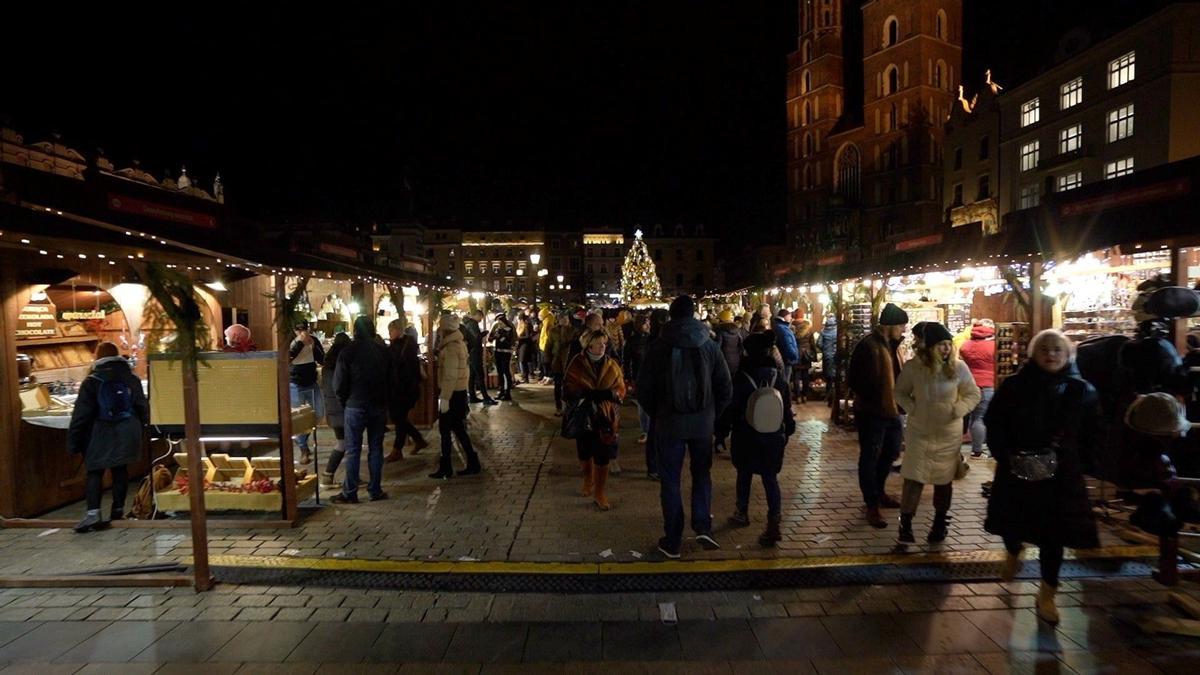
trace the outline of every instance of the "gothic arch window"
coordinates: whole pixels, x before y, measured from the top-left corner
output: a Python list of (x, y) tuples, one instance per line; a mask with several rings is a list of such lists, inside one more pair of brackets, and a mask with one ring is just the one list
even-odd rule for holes
[(802, 74), (801, 79), (801, 93), (804, 94), (809, 93), (812, 89), (812, 73), (806, 69)]
[(935, 65), (934, 72), (934, 86), (940, 89), (948, 90), (950, 87), (950, 83), (948, 80), (948, 72), (946, 64), (943, 60), (939, 60)]
[(884, 71), (884, 89), (883, 93), (885, 96), (896, 93), (900, 87), (900, 76), (898, 67), (893, 64), (889, 64)]
[(813, 187), (811, 166), (806, 164), (803, 168), (802, 179), (802, 189), (807, 190), (811, 189)]
[(825, 9), (822, 14), (823, 18), (823, 26), (827, 27), (832, 25), (832, 13), (830, 9)]
[(894, 16), (890, 16), (885, 21), (883, 27), (883, 47), (889, 47), (895, 45), (899, 39), (899, 24), (898, 19)]
[(804, 157), (812, 156), (815, 152), (815, 145), (814, 138), (811, 132), (806, 132), (804, 139)]
[(834, 185), (835, 192), (848, 200), (857, 201), (860, 195), (861, 175), (861, 158), (859, 150), (853, 143), (847, 143), (839, 149), (835, 162)]
[(898, 125), (897, 105), (894, 102), (890, 104), (890, 108), (888, 114), (888, 131), (893, 131), (897, 129)]
[(803, 114), (801, 122), (803, 124), (807, 124), (813, 121), (812, 112), (812, 106), (811, 101), (805, 101), (803, 105)]
[(802, 44), (801, 55), (802, 53), (802, 62), (807, 63), (811, 60), (812, 56), (811, 51), (811, 45), (810, 41), (806, 39)]
[(947, 40), (947, 15), (944, 9), (939, 9), (936, 15), (935, 22), (935, 34), (938, 39)]

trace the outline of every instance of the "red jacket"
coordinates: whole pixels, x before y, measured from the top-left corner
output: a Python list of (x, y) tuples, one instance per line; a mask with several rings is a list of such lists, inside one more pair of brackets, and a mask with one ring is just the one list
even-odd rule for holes
[(972, 327), (971, 339), (964, 343), (960, 351), (960, 356), (969, 368), (979, 388), (994, 387), (995, 378), (994, 372), (995, 345), (993, 328), (980, 325)]

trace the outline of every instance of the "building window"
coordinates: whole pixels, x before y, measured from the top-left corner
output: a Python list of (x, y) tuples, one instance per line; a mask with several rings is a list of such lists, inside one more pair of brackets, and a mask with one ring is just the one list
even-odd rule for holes
[(678, 261), (682, 261), (684, 257), (683, 254), (683, 250), (681, 249), (675, 249), (675, 259)]
[(607, 264), (603, 263), (601, 263), (599, 267), (599, 272), (601, 275), (605, 275), (608, 273), (608, 269)]
[(1064, 84), (1060, 88), (1060, 109), (1064, 110), (1079, 104), (1082, 100), (1083, 82), (1082, 77), (1078, 77)]
[(1110, 143), (1132, 136), (1134, 128), (1134, 104), (1131, 103), (1111, 111), (1107, 114), (1107, 141)]
[(1039, 160), (1040, 142), (1036, 140), (1021, 147), (1020, 156), (1020, 170), (1023, 172), (1032, 170), (1036, 168)]
[(883, 36), (883, 46), (888, 47), (894, 45), (898, 42), (898, 19), (894, 16), (888, 18), (885, 22)]
[(985, 174), (979, 177), (978, 182), (978, 188), (976, 197), (976, 201), (991, 198), (990, 187), (990, 176)]
[(889, 64), (884, 72), (884, 96), (896, 93), (899, 89), (900, 84), (899, 75), (899, 69), (893, 64)]
[(1082, 184), (1082, 171), (1078, 171), (1068, 174), (1062, 175), (1057, 178), (1057, 192), (1063, 192), (1080, 187)]
[(1105, 178), (1110, 179), (1132, 174), (1134, 170), (1134, 161), (1133, 157), (1128, 157), (1111, 162), (1105, 164)]
[(513, 293), (513, 279), (505, 279), (505, 289), (507, 293)]
[(464, 265), (464, 270), (466, 275), (472, 275), (474, 271), (474, 267), (472, 262), (465, 262)]
[(1020, 111), (1021, 113), (1020, 126), (1025, 127), (1037, 123), (1040, 119), (1040, 102), (1038, 98), (1035, 98), (1022, 104)]
[(942, 89), (944, 85), (943, 80), (944, 65), (942, 61), (938, 61), (934, 66), (933, 77), (933, 84), (937, 89)]
[(590, 263), (586, 265), (586, 272), (590, 275), (594, 274), (594, 265)]
[(493, 288), (497, 293), (500, 289), (500, 281), (499, 279), (495, 279), (494, 281), (493, 279)]
[(806, 132), (804, 139), (804, 151), (806, 157), (813, 155), (815, 152), (815, 143), (814, 138), (811, 132)]
[(812, 106), (810, 101), (805, 101), (803, 104), (803, 113), (801, 121), (801, 124), (807, 124), (813, 120), (812, 113)]
[(935, 34), (938, 39), (945, 40), (947, 39), (947, 15), (944, 9), (939, 9), (935, 18)]
[[(954, 207), (959, 207), (963, 205), (963, 185), (960, 183), (953, 186), (953, 198), (951, 206)], [(877, 203), (879, 200), (877, 197)]]
[(955, 148), (954, 155), (954, 159), (953, 166), (954, 170), (960, 170), (962, 167), (962, 160), (963, 154), (962, 149), (963, 148), (959, 147)]
[(857, 146), (853, 144), (846, 144), (840, 151), (835, 162), (835, 192), (844, 197), (851, 200), (857, 200), (860, 195), (861, 171), (861, 157)]
[(978, 154), (979, 160), (988, 160), (990, 152), (989, 141), (989, 137), (986, 136), (981, 138), (979, 144), (979, 152)]
[(801, 94), (808, 94), (812, 89), (812, 76), (811, 72), (807, 70), (803, 72), (801, 79)]
[(511, 262), (505, 262), (505, 273), (509, 275), (513, 274), (514, 270), (513, 263)]
[(1076, 124), (1060, 130), (1059, 139), (1059, 150), (1060, 154), (1068, 153), (1079, 149), (1081, 145), (1082, 133), (1082, 125)]
[(518, 291), (522, 293), (526, 291), (526, 279), (522, 278), (518, 280)]
[(703, 249), (696, 249), (696, 260), (699, 262), (703, 262), (705, 259), (705, 254)]
[(570, 271), (574, 272), (578, 272), (581, 264), (580, 259), (576, 257), (569, 258), (569, 267)]
[(802, 62), (806, 63), (810, 61), (812, 57), (811, 52), (811, 44), (809, 40), (805, 40), (802, 45), (802, 51), (801, 49), (802, 58)]
[(1040, 202), (1040, 194), (1038, 185), (1035, 183), (1033, 184), (1023, 185), (1020, 189), (1019, 209), (1024, 209), (1036, 207)]
[(888, 117), (888, 131), (895, 131), (898, 127), (898, 118), (897, 105), (893, 102), (890, 106)]
[(1123, 85), (1135, 79), (1135, 52), (1132, 51), (1110, 62), (1108, 70), (1109, 74), (1108, 81), (1108, 88), (1113, 89)]
[(661, 261), (663, 257), (662, 250), (661, 248), (656, 248), (655, 250), (654, 257), (656, 261)]

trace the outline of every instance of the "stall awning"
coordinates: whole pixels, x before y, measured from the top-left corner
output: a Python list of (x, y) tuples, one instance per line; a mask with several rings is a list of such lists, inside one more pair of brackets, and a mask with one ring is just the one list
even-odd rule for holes
[(1047, 195), (1040, 207), (1009, 213), (1004, 218), (1003, 229), (1009, 233), (1009, 244), (1004, 253), (1033, 252), (1045, 259), (1072, 258), (1087, 252), (1116, 246), (1135, 248), (1141, 245), (1192, 245), (1200, 240), (1200, 228), (1196, 227), (1196, 214), (1200, 208), (1200, 157), (1143, 170), (1126, 177), (1097, 182), (1068, 192)]

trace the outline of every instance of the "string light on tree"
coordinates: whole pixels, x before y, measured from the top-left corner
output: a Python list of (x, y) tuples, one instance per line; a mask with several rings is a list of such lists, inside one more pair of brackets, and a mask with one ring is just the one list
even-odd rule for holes
[(642, 238), (643, 233), (640, 229), (635, 232), (635, 240), (626, 257), (622, 267), (622, 277), (621, 298), (623, 303), (628, 304), (635, 302), (656, 301), (660, 300), (662, 293), (661, 285), (657, 276), (655, 265)]

